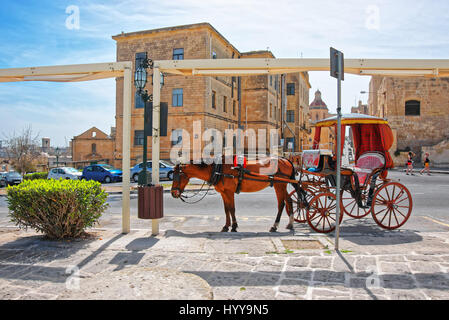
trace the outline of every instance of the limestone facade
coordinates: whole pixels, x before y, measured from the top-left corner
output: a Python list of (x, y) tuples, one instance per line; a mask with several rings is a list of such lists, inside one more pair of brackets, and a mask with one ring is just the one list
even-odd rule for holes
[(112, 164), (112, 159), (114, 159), (114, 145), (115, 137), (107, 134), (95, 127), (92, 127), (83, 133), (75, 137), (71, 140), (72, 154), (72, 165), (78, 168), (90, 164), (90, 162), (99, 162)]
[[(309, 118), (311, 123), (313, 123), (327, 118), (333, 116), (333, 114), (330, 114), (326, 103), (322, 100), (321, 91), (317, 90), (315, 93), (315, 97), (309, 107)], [(321, 132), (319, 149), (327, 149), (332, 150), (336, 139), (333, 128), (322, 127)], [(308, 144), (306, 149), (312, 149), (313, 141), (315, 133), (315, 129), (312, 127), (308, 136)]]
[[(183, 144), (189, 136), (190, 147), (198, 143), (201, 149), (210, 141), (202, 141), (201, 137), (194, 135), (193, 128), (194, 123), (200, 124), (202, 133), (205, 129), (216, 129), (224, 135), (226, 129), (237, 129), (239, 124), (238, 77), (190, 77), (165, 74), (161, 93), (161, 102), (168, 102), (167, 136), (160, 139), (161, 159), (170, 159), (170, 153), (182, 128), (188, 133), (188, 137), (183, 136)], [(274, 57), (270, 51), (240, 52), (213, 27), (208, 23), (197, 24), (120, 34), (112, 37), (117, 43), (117, 61), (133, 61), (135, 70), (136, 55), (144, 55), (153, 60), (196, 59), (226, 59)], [(266, 129), (268, 135), (269, 129), (276, 129), (280, 134), (281, 126), (281, 76), (269, 75), (241, 77), (241, 98), (240, 125), (242, 129)], [(139, 138), (143, 131), (144, 123), (143, 115), (144, 109), (138, 101), (139, 97), (133, 93), (131, 121), (131, 164), (141, 161), (143, 152), (142, 139)], [(116, 139), (114, 149), (114, 166), (121, 167), (123, 122), (123, 78), (116, 78)], [(298, 74), (298, 79), (302, 79), (300, 85), (308, 93), (308, 75), (304, 72), (302, 78)], [(152, 94), (151, 74), (145, 88)], [(148, 138), (148, 159), (151, 159), (151, 138)]]
[(369, 108), (370, 114), (387, 118), (395, 136), (395, 143), (390, 153), (396, 156), (395, 165), (404, 166), (404, 153), (411, 149), (416, 155), (415, 162), (421, 162), (425, 152), (429, 152), (433, 166), (447, 166), (449, 162), (446, 156), (449, 136), (449, 78), (433, 78), (415, 77), (411, 78), (401, 77), (373, 77), (370, 84), (370, 93)]

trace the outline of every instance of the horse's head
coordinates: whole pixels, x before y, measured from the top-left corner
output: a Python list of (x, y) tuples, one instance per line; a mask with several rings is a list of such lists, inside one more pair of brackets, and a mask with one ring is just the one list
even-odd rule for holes
[(179, 164), (175, 166), (173, 176), (173, 181), (172, 185), (171, 192), (172, 197), (177, 198), (179, 198), (184, 190), (190, 179), (190, 178), (182, 169), (186, 167), (186, 165), (183, 165)]

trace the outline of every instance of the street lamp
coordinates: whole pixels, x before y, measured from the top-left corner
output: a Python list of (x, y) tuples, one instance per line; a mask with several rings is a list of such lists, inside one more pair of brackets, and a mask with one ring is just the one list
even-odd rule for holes
[[(143, 157), (143, 169), (138, 176), (138, 218), (143, 219), (152, 219), (152, 235), (157, 235), (159, 231), (157, 219), (163, 218), (163, 187), (159, 185), (155, 185), (149, 182), (147, 171), (147, 142), (149, 134), (150, 126), (149, 122), (150, 118), (150, 112), (153, 112), (153, 118), (158, 120), (159, 115), (154, 116), (154, 110), (149, 106), (149, 102), (153, 102), (153, 95), (148, 93), (148, 91), (144, 89), (147, 82), (147, 68), (153, 68), (153, 60), (146, 58), (139, 61), (140, 62), (136, 67), (134, 78), (134, 84), (144, 103), (144, 124)], [(152, 170), (153, 182), (158, 180), (158, 173), (159, 163), (154, 163), (156, 169)], [(154, 158), (160, 158), (154, 155), (155, 151), (159, 152), (159, 148), (155, 148), (153, 139), (153, 162), (160, 162)], [(163, 77), (160, 73), (160, 85), (163, 86)], [(154, 109), (161, 108), (158, 104)], [(153, 83), (153, 74), (151, 82)]]
[(147, 119), (149, 119), (149, 114), (148, 101), (152, 102), (152, 95), (149, 95), (147, 90), (144, 90), (145, 86), (147, 82), (147, 68), (150, 67), (152, 68), (153, 64), (152, 60), (145, 58), (140, 63), (136, 68), (134, 79), (134, 84), (136, 88), (144, 103), (144, 130), (143, 153), (143, 170), (139, 173), (138, 180), (138, 185), (145, 186), (149, 185), (148, 181), (147, 168), (147, 142), (148, 132), (147, 123)]

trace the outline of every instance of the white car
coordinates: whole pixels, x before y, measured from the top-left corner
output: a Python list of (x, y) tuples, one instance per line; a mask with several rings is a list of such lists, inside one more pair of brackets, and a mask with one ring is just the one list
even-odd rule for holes
[(51, 169), (48, 175), (48, 179), (60, 179), (60, 178), (64, 179), (68, 179), (77, 180), (81, 178), (82, 174), (83, 173), (79, 171), (74, 168), (68, 167), (57, 167), (59, 168), (55, 168)]

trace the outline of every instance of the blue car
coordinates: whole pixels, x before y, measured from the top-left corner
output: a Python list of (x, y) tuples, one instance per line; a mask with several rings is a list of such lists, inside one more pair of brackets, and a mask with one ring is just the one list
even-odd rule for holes
[(111, 166), (106, 164), (96, 164), (85, 167), (82, 174), (81, 179), (89, 180), (93, 180), (106, 183), (117, 182), (122, 181), (122, 171)]
[[(165, 179), (172, 180), (173, 178), (174, 165), (168, 161), (160, 160), (159, 165), (159, 178), (161, 179)], [(138, 174), (142, 171), (143, 167), (143, 163), (141, 162), (133, 167), (130, 174), (131, 178), (134, 182), (138, 182)], [(152, 169), (152, 162), (151, 160), (147, 162), (147, 165), (148, 171), (151, 175)]]

